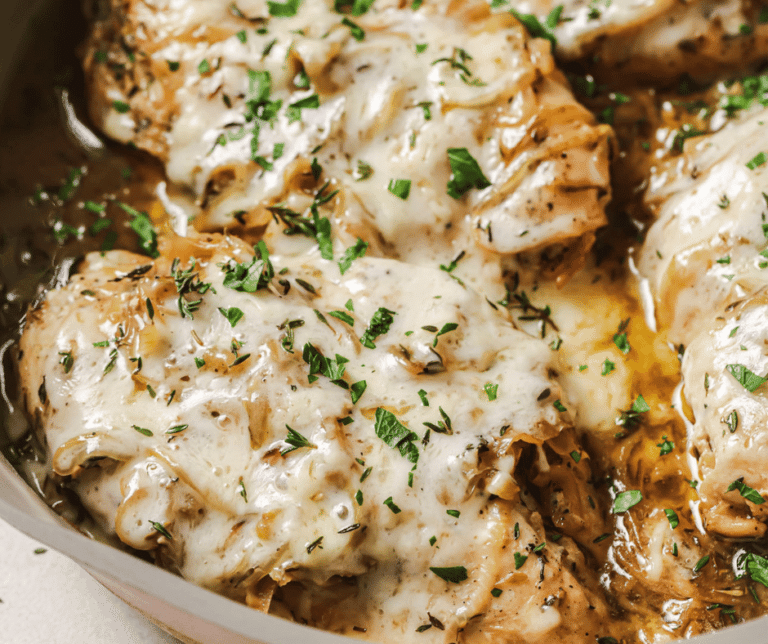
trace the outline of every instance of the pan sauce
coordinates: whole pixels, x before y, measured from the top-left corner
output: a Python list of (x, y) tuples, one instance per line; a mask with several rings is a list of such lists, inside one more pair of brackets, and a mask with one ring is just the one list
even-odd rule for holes
[[(597, 483), (595, 503), (602, 509), (606, 528), (584, 545), (605, 590), (615, 620), (601, 636), (654, 641), (669, 632), (676, 636), (701, 632), (746, 617), (761, 613), (748, 591), (748, 584), (761, 596), (761, 586), (733, 578), (732, 561), (737, 547), (701, 532), (696, 493), (687, 480), (697, 478), (689, 469), (693, 460), (686, 457), (686, 427), (672, 405), (683, 406), (674, 392), (679, 378), (677, 356), (667, 345), (662, 334), (649, 332), (636, 293), (637, 286), (625, 263), (612, 256), (597, 266), (588, 266), (559, 291), (552, 282), (535, 278), (519, 268), (520, 284), (509, 274), (509, 284), (517, 294), (527, 293), (535, 307), (522, 308), (518, 299), (511, 309), (514, 318), (539, 316), (538, 320), (519, 322), (536, 336), (543, 328), (546, 342), (553, 342), (564, 365), (562, 377), (579, 429), (589, 432), (584, 440)], [(108, 156), (111, 174), (105, 171), (104, 163), (89, 164), (72, 200), (60, 206), (53, 198), (37, 207), (49, 221), (61, 220), (72, 226), (91, 226), (96, 219), (78, 204), (91, 200), (99, 203), (105, 194), (117, 194), (122, 201), (149, 212), (159, 224), (165, 215), (157, 168), (149, 161), (116, 149)], [(617, 491), (640, 489), (645, 499), (628, 513), (612, 516), (606, 511)], [(636, 428), (616, 427), (617, 414), (630, 408), (640, 393), (651, 407)], [(542, 513), (555, 519), (548, 532), (556, 532), (563, 520), (552, 501), (556, 495), (540, 494), (539, 499), (528, 498), (528, 504), (541, 504)], [(102, 244), (103, 232), (63, 246), (66, 254)], [(58, 244), (40, 243), (40, 256), (18, 254), (33, 265), (46, 266), (48, 259), (41, 254), (60, 252)], [(631, 349), (625, 356), (612, 339), (625, 319)], [(126, 227), (115, 226), (121, 238), (118, 244), (132, 249), (134, 241)], [(275, 610), (284, 614), (296, 609), (289, 595), (275, 603)], [(673, 531), (663, 509), (675, 509), (681, 524)], [(658, 456), (665, 434), (675, 447), (669, 455)], [(134, 170), (130, 179), (116, 178), (126, 160)], [(691, 572), (706, 554), (712, 558), (696, 575)], [(52, 187), (68, 173), (61, 171), (49, 180)], [(110, 216), (118, 221), (120, 210), (110, 205)], [(614, 370), (603, 377), (606, 361), (614, 364)], [(549, 317), (540, 312), (546, 304), (552, 308)], [(678, 545), (678, 557), (671, 555), (674, 543)]]

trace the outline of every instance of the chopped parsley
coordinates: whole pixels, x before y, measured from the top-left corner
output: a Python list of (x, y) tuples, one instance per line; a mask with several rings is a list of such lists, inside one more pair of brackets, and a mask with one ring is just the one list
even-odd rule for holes
[(317, 94), (314, 94), (299, 100), (289, 105), (286, 112), (290, 123), (300, 121), (302, 117), (302, 109), (315, 109), (320, 107), (319, 98)]
[(351, 400), (352, 404), (356, 404), (362, 396), (367, 387), (367, 382), (364, 380), (350, 384), (350, 390)]
[(617, 419), (616, 424), (623, 426), (631, 427), (638, 423), (640, 414), (650, 411), (650, 408), (642, 395), (638, 395), (629, 411), (622, 411), (619, 418)]
[(391, 510), (393, 514), (397, 514), (401, 512), (401, 509), (393, 502), (393, 498), (390, 496), (382, 503), (385, 505)]
[(243, 318), (244, 314), (242, 310), (236, 307), (232, 307), (228, 308), (219, 307), (218, 309), (221, 314), (227, 319), (232, 327), (235, 327), (239, 320)]
[(640, 490), (629, 490), (617, 494), (612, 507), (612, 511), (614, 514), (618, 514), (626, 512), (644, 499)]
[(267, 286), (275, 274), (274, 269), (269, 259), (269, 254), (266, 245), (262, 239), (253, 249), (257, 253), (249, 262), (237, 263), (229, 262), (221, 267), (225, 274), (223, 285), (228, 288), (236, 291), (252, 293)]
[(202, 303), (202, 298), (193, 300), (189, 300), (184, 296), (194, 293), (201, 295), (205, 294), (211, 287), (211, 284), (200, 281), (198, 273), (194, 270), (196, 265), (195, 258), (192, 259), (190, 267), (184, 270), (179, 268), (180, 260), (176, 257), (171, 264), (171, 276), (174, 281), (178, 295), (177, 303), (179, 312), (183, 318), (187, 317), (192, 319), (195, 311), (197, 311)]
[(553, 49), (558, 44), (554, 34), (554, 30), (558, 24), (564, 8), (564, 5), (558, 5), (552, 9), (542, 24), (536, 16), (531, 14), (522, 14), (514, 9), (510, 9), (510, 13), (522, 23), (532, 37), (549, 40)]
[(114, 100), (112, 104), (114, 110), (121, 114), (124, 114), (130, 111), (130, 105), (126, 102), (118, 100)]
[(74, 359), (71, 351), (62, 352), (60, 351), (58, 355), (62, 356), (59, 362), (64, 368), (64, 373), (69, 373), (71, 370), (74, 363)]
[(345, 365), (349, 360), (337, 354), (334, 360), (326, 357), (310, 343), (305, 343), (302, 355), (303, 359), (309, 366), (309, 382), (311, 383), (317, 380), (317, 374), (327, 377), (334, 383), (344, 388), (348, 387), (347, 383), (342, 380), (346, 369)]
[(452, 583), (459, 583), (468, 579), (467, 569), (463, 566), (454, 566), (452, 567), (429, 567), (430, 571), (445, 581)]
[(132, 428), (142, 435), (150, 437), (153, 436), (153, 432), (151, 430), (137, 426), (138, 425), (132, 425)]
[(669, 522), (671, 528), (674, 529), (679, 526), (679, 519), (675, 511), (671, 509), (664, 509), (664, 512)]
[(418, 435), (413, 432), (399, 422), (393, 413), (380, 407), (376, 409), (375, 418), (375, 432), (378, 437), (391, 447), (400, 451), (401, 455), (414, 464), (418, 462), (419, 456), (418, 449), (414, 442), (419, 439)]
[(489, 401), (493, 401), (497, 399), (497, 395), (499, 384), (489, 383), (484, 384), (484, 390), (487, 396)]
[(745, 499), (757, 505), (763, 504), (765, 500), (762, 495), (755, 490), (744, 483), (743, 477), (734, 481), (727, 487), (726, 492), (729, 492), (734, 490), (738, 490), (741, 496)]
[(765, 382), (767, 378), (758, 376), (742, 364), (730, 364), (725, 367), (728, 371), (739, 383), (743, 387), (752, 393)]
[(368, 248), (368, 242), (365, 242), (361, 239), (359, 237), (354, 245), (346, 249), (338, 263), (339, 268), (342, 275), (350, 268), (354, 260), (364, 256)]
[(615, 370), (615, 363), (606, 358), (602, 366), (601, 376), (605, 376)]
[(291, 452), (304, 447), (315, 448), (316, 446), (300, 433), (296, 431), (286, 424), (286, 428), (288, 429), (288, 435), (284, 440), (290, 447), (280, 451), (281, 456), (284, 456)]
[(629, 318), (619, 323), (618, 332), (613, 337), (613, 342), (624, 355), (628, 354), (631, 349), (631, 347), (627, 336), (626, 329), (629, 322)]
[(334, 10), (339, 13), (345, 13), (347, 12), (354, 16), (359, 16), (365, 14), (370, 9), (373, 4), (374, 0), (334, 0)]
[(745, 570), (752, 580), (768, 588), (768, 559), (765, 558), (753, 553), (747, 553), (744, 560)]
[(660, 448), (660, 457), (671, 453), (674, 448), (674, 442), (668, 440), (667, 436), (663, 434), (662, 438), (662, 442), (656, 445)]
[(373, 341), (378, 337), (388, 332), (394, 320), (393, 316), (397, 313), (383, 307), (380, 307), (374, 314), (368, 327), (360, 339), (361, 344), (366, 347), (372, 349), (377, 348)]
[(345, 16), (342, 21), (342, 24), (350, 29), (350, 34), (355, 40), (359, 42), (365, 39), (365, 31), (358, 25)]
[(292, 17), (296, 15), (301, 2), (301, 0), (287, 0), (283, 3), (273, 1), (269, 0), (268, 3), (268, 10), (271, 16), (278, 17)]
[(760, 152), (748, 162), (746, 163), (746, 167), (751, 170), (754, 170), (759, 167), (765, 164), (768, 159), (768, 155), (764, 152)]
[(364, 161), (358, 160), (356, 169), (353, 176), (354, 176), (355, 181), (363, 181), (367, 179), (372, 175), (374, 171), (371, 165)]
[(710, 555), (705, 555), (697, 562), (693, 569), (693, 572), (696, 573), (700, 572), (710, 561)]
[(129, 225), (132, 230), (136, 233), (139, 239), (139, 248), (146, 254), (156, 259), (159, 255), (157, 248), (157, 234), (151, 220), (147, 214), (139, 211), (128, 205), (122, 202), (115, 202), (119, 207), (133, 218)]
[(388, 185), (388, 191), (397, 197), (403, 200), (407, 200), (410, 193), (411, 185), (411, 181), (406, 179), (391, 179)]
[(518, 570), (524, 565), (528, 558), (529, 557), (518, 552), (514, 553), (515, 566), (515, 570)]
[(492, 185), (483, 173), (476, 160), (472, 157), (467, 148), (448, 148), (447, 153), (452, 174), (447, 186), (449, 195), (455, 199), (459, 199), (472, 188), (482, 189)]
[(443, 335), (453, 331), (457, 329), (459, 325), (456, 323), (447, 323), (439, 330), (438, 330), (433, 341), (433, 347), (436, 347), (438, 343), (438, 338)]

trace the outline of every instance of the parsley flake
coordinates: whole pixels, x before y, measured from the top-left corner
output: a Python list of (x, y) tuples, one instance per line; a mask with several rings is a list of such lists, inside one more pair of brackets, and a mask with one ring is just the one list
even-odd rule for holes
[(644, 499), (640, 490), (627, 490), (629, 491), (620, 492), (614, 500), (612, 511), (614, 514), (618, 514), (626, 512)]
[(380, 407), (376, 409), (375, 418), (375, 424), (374, 429), (377, 436), (391, 447), (400, 451), (401, 455), (412, 463), (417, 464), (419, 457), (418, 449), (414, 443), (419, 439), (418, 435), (413, 432), (399, 422), (393, 413)]
[(447, 153), (452, 174), (447, 186), (449, 195), (455, 199), (459, 199), (472, 188), (483, 189), (491, 185), (491, 183), (483, 173), (476, 160), (472, 157), (467, 148), (448, 148)]
[(487, 396), (489, 401), (493, 401), (497, 399), (497, 395), (499, 384), (489, 383), (484, 384), (484, 390)]
[(765, 164), (768, 159), (768, 155), (764, 152), (760, 152), (748, 162), (746, 163), (746, 167), (751, 170), (754, 170), (759, 167)]
[(673, 530), (679, 525), (679, 519), (675, 511), (671, 509), (664, 509), (664, 512), (669, 522), (670, 526)]
[(445, 581), (452, 583), (459, 583), (468, 579), (467, 569), (463, 566), (454, 566), (452, 567), (430, 567), (430, 571)]
[(288, 436), (284, 439), (287, 444), (292, 446), (281, 451), (280, 453), (282, 457), (298, 449), (306, 447), (311, 448), (316, 448), (316, 446), (300, 433), (296, 431), (286, 424), (286, 428), (288, 429)]
[(231, 327), (235, 327), (239, 320), (243, 318), (244, 314), (242, 310), (236, 307), (231, 307), (226, 309), (222, 307), (217, 308), (221, 314), (229, 321)]
[(391, 179), (388, 185), (388, 191), (397, 197), (403, 200), (407, 200), (410, 193), (411, 185), (411, 181), (404, 179)]
[(747, 500), (757, 505), (763, 504), (765, 501), (764, 497), (754, 489), (750, 487), (743, 482), (743, 478), (739, 478), (731, 483), (726, 490), (727, 493), (734, 490), (738, 490), (741, 496)]
[(730, 364), (725, 367), (731, 375), (746, 389), (751, 393), (753, 392), (765, 382), (767, 378), (761, 377), (754, 373), (745, 366), (741, 364)]
[(377, 348), (373, 341), (378, 337), (388, 332), (394, 320), (393, 316), (397, 313), (383, 307), (380, 307), (374, 314), (368, 327), (360, 339), (361, 344), (366, 347), (372, 349)]

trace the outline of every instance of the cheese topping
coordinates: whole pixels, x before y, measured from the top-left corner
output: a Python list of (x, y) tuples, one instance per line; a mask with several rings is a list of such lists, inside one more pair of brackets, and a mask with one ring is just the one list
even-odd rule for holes
[[(392, 260), (359, 258), (342, 274), (339, 266), (314, 256), (265, 260), (234, 239), (190, 240), (177, 237), (154, 263), (122, 251), (89, 255), (81, 272), (32, 313), (21, 346), (27, 406), (42, 419), (55, 473), (71, 477), (84, 503), (106, 528), (135, 549), (158, 549), (159, 561), (197, 583), (255, 604), (258, 584), (268, 582), (274, 587), (299, 582), (309, 587), (310, 602), (320, 605), (339, 589), (339, 578), (356, 578), (357, 594), (342, 608), (307, 620), (344, 631), (363, 626), (373, 638), (396, 629), (404, 636), (434, 616), (453, 634), (489, 605), (493, 586), (506, 583), (513, 548), (521, 555), (546, 540), (539, 516), (520, 504), (517, 478), (523, 455), (568, 430), (568, 415), (557, 406), (564, 397), (554, 379), (553, 354), (544, 344), (515, 329), (505, 312), (439, 270), (409, 266)], [(527, 616), (523, 624), (506, 618), (494, 626), (475, 621), (473, 629), (493, 628), (534, 641), (557, 634), (566, 639), (585, 625), (564, 622), (557, 606), (540, 609), (551, 588), (572, 580), (564, 615), (586, 603), (603, 606), (558, 561), (580, 555), (567, 538), (562, 545), (546, 544), (549, 555), (518, 573), (505, 599), (510, 603), (517, 592), (534, 593), (507, 608)], [(45, 401), (34, 384), (45, 383)]]
[[(92, 85), (91, 108), (95, 121), (114, 139), (134, 143), (160, 156), (171, 180), (192, 190), (205, 216), (195, 225), (207, 230), (236, 226), (235, 213), (249, 226), (266, 226), (272, 218), (265, 207), (289, 201), (308, 179), (330, 182), (343, 193), (335, 224), (353, 238), (385, 244), (381, 253), (415, 263), (449, 261), (460, 251), (483, 255), (470, 238), (486, 250), (509, 254), (571, 241), (605, 224), (604, 206), (609, 196), (607, 125), (596, 125), (591, 114), (575, 101), (562, 74), (555, 69), (548, 42), (532, 38), (510, 14), (492, 16), (486, 3), (427, 2), (418, 12), (382, 2), (359, 14), (344, 15), (331, 10), (331, 2), (302, 2), (291, 17), (271, 17), (266, 3), (239, 4), (236, 13), (225, 0), (201, 0), (191, 3), (116, 3), (111, 19), (98, 24), (86, 62)], [(114, 38), (115, 29), (130, 34), (138, 54), (125, 64), (125, 76), (115, 76), (113, 66), (98, 61), (93, 54), (106, 48), (114, 61), (125, 59), (125, 50)], [(461, 231), (461, 240), (445, 253), (454, 228)], [(115, 100), (130, 107), (126, 114), (115, 108)]]

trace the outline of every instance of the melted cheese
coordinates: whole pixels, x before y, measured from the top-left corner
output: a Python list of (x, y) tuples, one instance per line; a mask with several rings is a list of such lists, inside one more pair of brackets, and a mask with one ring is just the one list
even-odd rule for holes
[[(510, 15), (491, 16), (487, 4), (475, 2), (428, 2), (418, 11), (397, 8), (397, 3), (380, 2), (353, 21), (365, 34), (359, 37), (326, 2), (303, 2), (294, 17), (271, 19), (264, 2), (237, 5), (249, 21), (234, 17), (226, 0), (200, 0), (194, 3), (129, 3), (96, 29), (90, 52), (111, 49), (114, 57), (124, 56), (108, 28), (130, 33), (144, 56), (129, 64), (126, 79), (112, 77), (112, 68), (86, 56), (92, 87), (92, 114), (105, 133), (118, 140), (132, 142), (160, 156), (172, 181), (189, 188), (203, 208), (198, 227), (208, 230), (237, 226), (232, 213), (243, 213), (250, 226), (264, 226), (271, 220), (263, 207), (292, 200), (299, 176), (306, 185), (311, 160), (343, 195), (334, 223), (340, 234), (383, 245), (382, 254), (414, 263), (447, 263), (462, 250), (490, 264), (498, 261), (486, 252), (515, 253), (572, 240), (605, 224), (604, 207), (610, 192), (608, 176), (609, 127), (596, 125), (593, 116), (575, 101), (563, 76), (555, 69), (548, 42), (531, 38)], [(466, 149), (487, 179), (461, 197), (447, 194), (452, 172), (448, 149)], [(282, 103), (270, 122), (246, 119), (247, 104), (259, 91), (253, 73), (269, 74), (269, 100)], [(411, 182), (407, 200), (394, 195), (388, 187), (397, 179)], [(288, 107), (316, 96), (319, 104), (296, 111)], [(114, 110), (115, 99), (132, 105), (128, 114)], [(168, 71), (168, 60), (179, 65), (178, 71)], [(370, 168), (361, 175), (360, 162)]]
[(763, 226), (766, 203), (763, 193), (768, 192), (768, 168), (760, 159), (765, 150), (761, 134), (768, 115), (764, 108), (729, 123), (717, 133), (693, 139), (686, 143), (685, 155), (674, 158), (657, 170), (644, 199), (657, 211), (657, 219), (649, 230), (641, 256), (640, 269), (648, 278), (659, 303), (658, 309), (663, 326), (668, 327), (672, 341), (686, 343), (699, 331), (699, 324), (710, 325), (710, 317), (701, 315), (755, 291), (765, 284), (765, 257), (760, 255), (766, 242)]
[[(568, 430), (568, 416), (553, 403), (564, 396), (553, 377), (556, 355), (541, 342), (515, 329), (507, 314), (443, 272), (383, 259), (357, 259), (343, 275), (337, 265), (314, 256), (272, 259), (279, 274), (269, 286), (250, 294), (224, 286), (227, 265), (252, 259), (247, 246), (235, 240), (178, 240), (154, 263), (122, 251), (90, 256), (68, 286), (52, 291), (30, 318), (22, 340), (22, 368), (28, 408), (41, 419), (55, 473), (72, 476), (81, 499), (104, 526), (134, 548), (157, 551), (158, 561), (197, 583), (243, 600), (266, 578), (281, 586), (297, 580), (310, 588), (310, 605), (325, 606), (322, 619), (298, 605), (293, 611), (311, 622), (344, 631), (363, 626), (374, 639), (395, 630), (405, 639), (433, 615), (447, 628), (419, 641), (440, 641), (488, 609), (488, 620), (473, 621), (471, 630), (480, 642), (486, 629), (533, 642), (574, 637), (606, 613), (600, 599), (587, 590), (565, 562), (582, 557), (569, 539), (547, 545), (547, 558), (535, 557), (530, 549), (546, 539), (539, 516), (520, 503), (516, 479), (525, 445), (540, 446)], [(183, 316), (171, 273), (174, 256), (180, 259), (177, 270), (192, 268), (208, 289), (180, 297), (203, 300), (191, 315)], [(368, 348), (359, 339), (382, 306), (393, 320)], [(327, 594), (334, 592), (338, 577), (353, 579), (354, 594), (331, 611)], [(429, 568), (464, 566), (470, 578), (464, 583), (447, 583)], [(526, 568), (510, 576), (514, 550), (532, 557)], [(491, 611), (491, 589), (498, 584), (507, 589), (504, 601)], [(600, 607), (589, 619), (562, 619), (588, 605)], [(289, 428), (311, 443), (289, 452)], [(404, 426), (401, 438), (384, 440), (395, 419)], [(309, 366), (321, 353), (336, 371)], [(223, 313), (237, 309), (243, 316), (233, 324)], [(352, 392), (364, 380), (366, 389), (354, 404)], [(520, 620), (500, 617), (511, 610)], [(496, 399), (486, 388), (498, 386)], [(61, 361), (71, 355), (71, 369)]]
[[(558, 24), (549, 27), (557, 41), (557, 55), (568, 60), (596, 57), (593, 69), (607, 74), (616, 69), (642, 83), (647, 83), (649, 77), (657, 80), (687, 73), (699, 78), (710, 78), (723, 68), (735, 70), (761, 58), (768, 42), (768, 28), (758, 22), (753, 5), (742, 0), (699, 0), (681, 3), (670, 0), (565, 0), (528, 0), (515, 4), (516, 11), (536, 15), (543, 25), (552, 11), (561, 6)], [(743, 25), (748, 25), (752, 28), (745, 34)]]
[(728, 490), (732, 483), (739, 480), (762, 495), (768, 494), (768, 481), (765, 470), (765, 461), (768, 444), (765, 428), (768, 417), (768, 404), (763, 387), (745, 386), (732, 373), (745, 368), (758, 376), (768, 372), (768, 359), (765, 348), (767, 336), (765, 291), (761, 290), (759, 294), (720, 314), (709, 322), (710, 327), (700, 332), (689, 345), (683, 363), (683, 376), (685, 380), (685, 395), (696, 418), (690, 432), (699, 456), (698, 460), (702, 483), (699, 491), (708, 528), (720, 534), (736, 537), (756, 537), (765, 534), (765, 513), (761, 501), (753, 504), (736, 489)]

